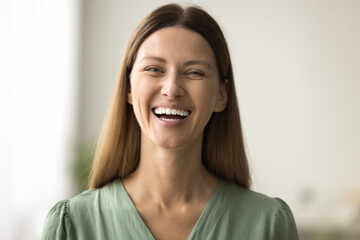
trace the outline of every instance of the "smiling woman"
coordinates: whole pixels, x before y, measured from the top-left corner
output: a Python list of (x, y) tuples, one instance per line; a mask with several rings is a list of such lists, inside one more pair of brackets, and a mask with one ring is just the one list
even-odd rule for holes
[[(147, 38), (141, 45), (137, 53), (130, 77), (130, 91), (128, 95), (128, 102), (133, 105), (134, 113), (141, 129), (141, 146), (152, 151), (163, 148), (178, 149), (184, 149), (194, 145), (201, 146), (204, 128), (208, 122), (213, 112), (220, 112), (226, 107), (227, 97), (224, 83), (220, 83), (215, 56), (209, 44), (200, 34), (182, 27), (167, 27), (157, 31)], [(201, 158), (201, 147), (197, 151), (196, 156)], [(152, 145), (147, 147), (147, 143)]]
[(114, 98), (96, 151), (89, 190), (72, 199), (59, 202), (50, 212), (47, 218), (42, 239), (248, 239), (298, 239), (292, 212), (282, 200), (270, 198), (250, 190), (250, 175), (242, 138), (242, 133), (230, 57), (224, 36), (214, 19), (198, 7), (185, 8), (172, 4), (160, 7), (143, 20), (130, 41), (125, 56)]

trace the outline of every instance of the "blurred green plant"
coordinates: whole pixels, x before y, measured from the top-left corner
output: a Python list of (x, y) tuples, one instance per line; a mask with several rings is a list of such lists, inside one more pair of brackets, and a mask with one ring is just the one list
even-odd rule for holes
[(79, 144), (75, 149), (75, 158), (71, 167), (73, 179), (76, 185), (74, 190), (78, 193), (88, 189), (89, 177), (94, 155), (94, 148), (92, 144)]

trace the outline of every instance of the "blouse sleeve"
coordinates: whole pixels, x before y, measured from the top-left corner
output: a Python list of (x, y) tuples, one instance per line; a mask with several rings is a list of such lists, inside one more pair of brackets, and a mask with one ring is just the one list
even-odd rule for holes
[(292, 213), (290, 209), (286, 203), (280, 199), (276, 199), (279, 204), (279, 205), (273, 216), (271, 227), (270, 238), (272, 240), (297, 240), (299, 239), (297, 230), (294, 218)]
[(50, 210), (50, 211), (47, 216), (42, 234), (41, 240), (68, 240), (73, 239), (71, 235), (71, 227), (70, 220), (69, 218), (67, 208), (68, 210), (68, 200), (64, 200), (59, 202)]

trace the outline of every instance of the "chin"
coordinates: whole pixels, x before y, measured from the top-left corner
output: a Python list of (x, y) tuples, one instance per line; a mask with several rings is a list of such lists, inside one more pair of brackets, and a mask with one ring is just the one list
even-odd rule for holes
[(161, 148), (171, 150), (178, 150), (182, 149), (186, 147), (186, 143), (182, 142), (177, 139), (178, 140), (172, 141), (157, 141), (156, 144), (157, 145)]
[[(164, 149), (173, 150), (180, 150), (188, 147), (195, 146), (194, 141), (194, 139), (190, 139), (183, 135), (179, 137), (180, 136), (175, 136), (171, 135), (173, 136), (156, 136), (153, 140), (152, 142), (159, 147)], [(188, 143), (193, 143), (191, 144)]]
[(154, 134), (152, 137), (148, 138), (148, 139), (155, 148), (158, 147), (164, 149), (173, 150), (177, 150), (200, 147), (201, 149), (201, 145), (202, 137), (191, 135), (190, 136), (184, 132), (183, 134), (177, 134), (175, 137), (175, 134), (170, 134), (170, 132), (166, 132), (168, 133), (158, 134)]

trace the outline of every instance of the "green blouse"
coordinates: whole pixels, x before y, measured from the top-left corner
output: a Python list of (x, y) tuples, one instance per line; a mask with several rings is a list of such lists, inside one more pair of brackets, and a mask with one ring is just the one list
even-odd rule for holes
[[(187, 240), (202, 240), (219, 239), (230, 240), (234, 239), (249, 240), (299, 240), (294, 219), (290, 209), (282, 200), (275, 198), (270, 198), (266, 196), (241, 187), (233, 183), (220, 179), (214, 192), (207, 204)], [(90, 240), (94, 239), (99, 240), (124, 239), (149, 240), (154, 238), (140, 216), (120, 180), (116, 180), (99, 189), (86, 191), (71, 199), (58, 202), (50, 211), (47, 217), (43, 232), (42, 239), (47, 240), (63, 239)]]

